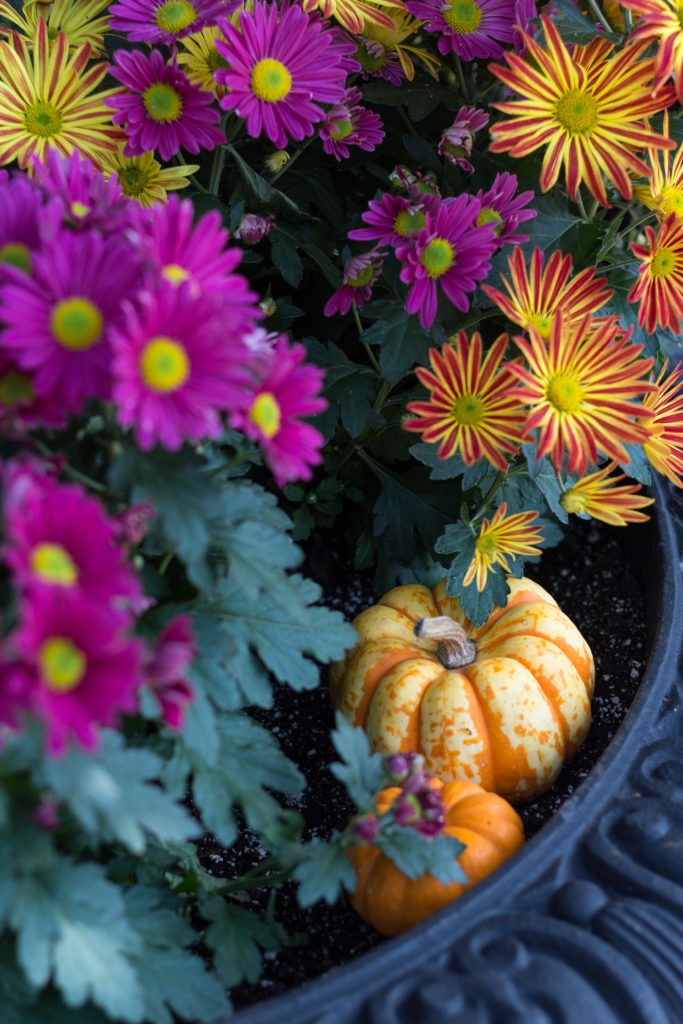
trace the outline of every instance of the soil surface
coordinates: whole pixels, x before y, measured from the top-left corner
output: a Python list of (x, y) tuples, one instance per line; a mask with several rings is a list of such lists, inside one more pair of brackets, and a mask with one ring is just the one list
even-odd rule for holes
[[(594, 652), (597, 678), (592, 725), (587, 740), (572, 761), (566, 764), (553, 788), (531, 804), (518, 807), (529, 839), (580, 785), (616, 731), (638, 688), (648, 655), (643, 594), (628, 553), (628, 531), (577, 520), (570, 538), (558, 547), (546, 552), (539, 563), (529, 567), (529, 575), (547, 589), (582, 632)], [(230, 992), (235, 1009), (272, 997), (331, 970), (386, 940), (362, 921), (344, 900), (331, 908), (322, 902), (304, 911), (298, 906), (293, 884), (287, 882), (274, 896), (274, 915), (294, 941), (276, 953), (265, 953), (263, 975), (257, 984), (243, 984)], [(285, 753), (297, 764), (309, 783), (305, 793), (286, 802), (301, 812), (307, 823), (306, 837), (326, 837), (345, 826), (355, 809), (327, 766), (338, 758), (329, 737), (334, 724), (324, 670), (319, 689), (298, 693), (276, 683), (274, 709), (253, 715), (276, 734)], [(235, 877), (257, 864), (265, 852), (255, 836), (246, 833), (237, 845), (226, 851), (207, 835), (198, 848), (205, 867), (217, 875)], [(350, 619), (378, 598), (368, 574), (349, 578), (340, 557), (338, 590), (324, 599), (328, 606), (340, 609)], [(265, 910), (269, 894), (254, 893), (251, 906)]]

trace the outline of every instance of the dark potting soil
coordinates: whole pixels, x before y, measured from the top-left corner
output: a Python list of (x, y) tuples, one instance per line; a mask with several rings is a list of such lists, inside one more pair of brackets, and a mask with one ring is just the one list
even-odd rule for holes
[[(532, 803), (517, 808), (524, 822), (526, 837), (530, 838), (577, 788), (612, 738), (635, 694), (645, 666), (648, 649), (643, 594), (628, 553), (629, 532), (577, 520), (570, 538), (544, 554), (540, 562), (530, 567), (529, 575), (547, 589), (584, 634), (595, 656), (597, 681), (593, 705), (593, 720), (587, 740), (571, 762), (566, 764), (552, 789)], [(275, 916), (291, 939), (278, 953), (265, 952), (262, 976), (256, 984), (244, 983), (230, 993), (236, 1009), (278, 995), (351, 960), (385, 940), (355, 914), (344, 898), (332, 907), (322, 902), (303, 911), (297, 904), (294, 883), (287, 883), (273, 894), (259, 891), (250, 894), (251, 906), (262, 914), (271, 897)], [(299, 693), (276, 683), (273, 709), (253, 714), (277, 736), (283, 750), (308, 779), (304, 794), (284, 801), (299, 810), (308, 825), (305, 838), (326, 837), (345, 826), (355, 810), (342, 786), (328, 769), (337, 756), (330, 740), (333, 718), (324, 669), (317, 690)], [(255, 836), (248, 832), (227, 852), (208, 835), (200, 842), (199, 853), (204, 866), (217, 876), (236, 877), (255, 866), (266, 853)], [(338, 556), (337, 587), (324, 598), (327, 606), (340, 609), (349, 620), (379, 597), (368, 574), (350, 575), (342, 556)]]

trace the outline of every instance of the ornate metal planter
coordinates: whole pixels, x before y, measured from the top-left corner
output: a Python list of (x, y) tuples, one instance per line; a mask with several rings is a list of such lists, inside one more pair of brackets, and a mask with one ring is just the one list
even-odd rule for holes
[(683, 659), (683, 504), (672, 488), (657, 483), (658, 511), (654, 524), (628, 530), (638, 550), (646, 596), (652, 646), (646, 671), (635, 701), (612, 742), (579, 789), (523, 851), (488, 880), (419, 927), (299, 990), (239, 1013), (239, 1024), (366, 1024), (413, 1024), (679, 1024), (683, 1019)]

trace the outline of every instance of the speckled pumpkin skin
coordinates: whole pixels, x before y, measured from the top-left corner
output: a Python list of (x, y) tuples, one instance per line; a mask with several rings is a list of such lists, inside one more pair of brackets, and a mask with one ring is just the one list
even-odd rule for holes
[[(475, 629), (464, 615), (458, 599), (446, 596), (444, 580), (432, 590), (422, 585), (399, 586), (388, 593), (377, 604), (359, 614), (353, 622), (360, 638), (343, 661), (334, 664), (331, 675), (333, 703), (353, 724), (364, 727), (372, 748), (386, 754), (415, 749), (425, 755), (427, 772), (443, 780), (467, 779), (516, 803), (534, 799), (554, 782), (565, 760), (574, 754), (589, 732), (594, 675), (593, 655), (580, 632), (543, 588), (525, 577), (509, 580), (510, 592), (506, 608), (495, 608), (486, 623)], [(457, 670), (445, 670), (435, 655), (437, 641), (415, 638), (412, 627), (420, 617), (447, 615), (460, 622), (478, 645), (475, 663)]]
[[(467, 847), (457, 860), (470, 881), (466, 884), (456, 883), (445, 885), (429, 874), (412, 881), (374, 846), (364, 845), (349, 850), (348, 855), (357, 870), (357, 885), (351, 901), (357, 913), (383, 935), (395, 936), (430, 916), (487, 876), (523, 846), (524, 838), (522, 822), (512, 806), (500, 797), (464, 780), (453, 781), (445, 784), (435, 780), (445, 804), (446, 833), (459, 839)], [(382, 790), (377, 799), (379, 812), (385, 811), (401, 790), (397, 788)]]

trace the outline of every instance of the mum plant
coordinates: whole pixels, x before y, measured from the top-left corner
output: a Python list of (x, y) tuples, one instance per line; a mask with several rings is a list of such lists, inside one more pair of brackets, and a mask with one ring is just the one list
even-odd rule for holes
[[(2, 430), (2, 640), (0, 650), (0, 908), (4, 929), (0, 955), (6, 1020), (211, 1021), (230, 1007), (226, 989), (259, 973), (260, 953), (287, 941), (271, 905), (263, 919), (244, 906), (244, 892), (295, 878), (302, 904), (341, 898), (356, 880), (348, 848), (374, 842), (408, 874), (460, 882), (459, 843), (442, 833), (443, 809), (419, 766), (372, 755), (361, 731), (337, 721), (338, 774), (359, 810), (346, 829), (326, 840), (305, 838), (303, 819), (277, 797), (299, 791), (306, 781), (250, 711), (271, 705), (274, 680), (297, 689), (320, 686), (320, 668), (355, 644), (355, 631), (323, 599), (341, 559), (375, 572), (378, 588), (443, 577), (475, 626), (506, 599), (508, 586), (576, 514), (620, 526), (645, 519), (651, 468), (681, 486), (683, 470), (683, 370), (671, 363), (683, 313), (683, 159), (677, 107), (683, 97), (683, 32), (672, 0), (535, 4), (527, 0), (247, 0), (57, 0), (0, 4), (0, 418)], [(192, 841), (208, 831), (228, 848), (244, 828), (256, 833), (264, 859), (244, 877), (219, 880), (204, 869)], [(378, 817), (373, 796), (390, 781), (399, 785), (399, 799)]]

